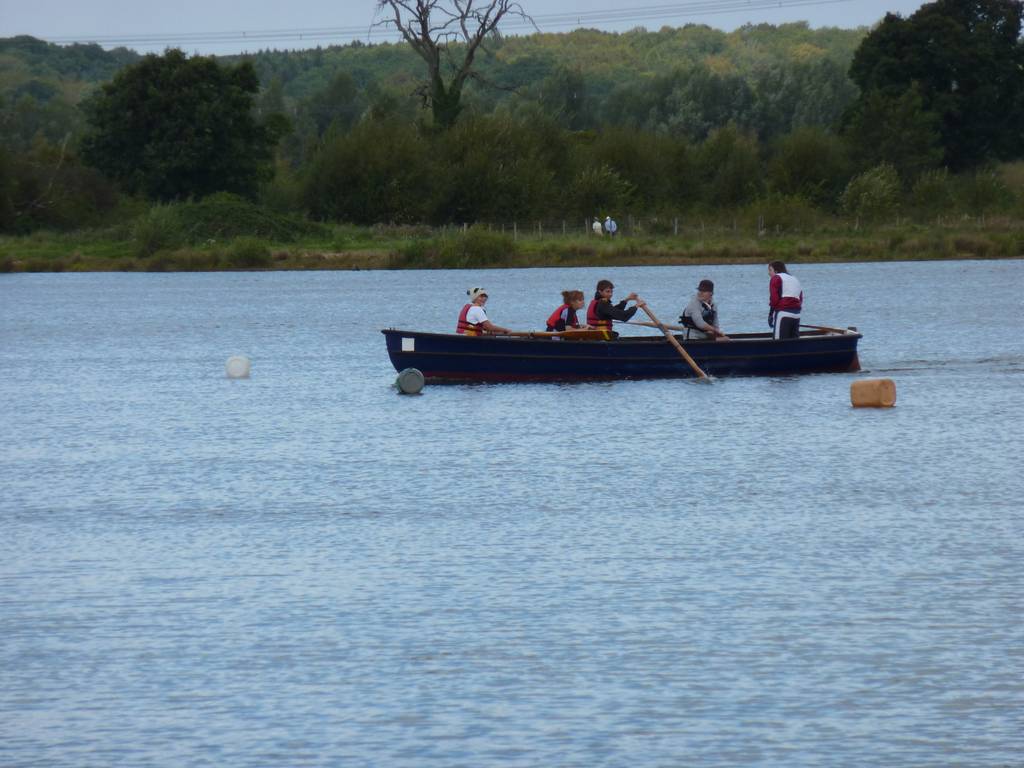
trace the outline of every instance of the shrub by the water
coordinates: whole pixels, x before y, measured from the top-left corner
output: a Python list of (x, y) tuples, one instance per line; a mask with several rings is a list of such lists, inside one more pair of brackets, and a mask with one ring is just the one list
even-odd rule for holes
[(305, 235), (316, 234), (323, 230), (320, 226), (293, 215), (278, 213), (233, 194), (219, 193), (197, 201), (178, 204), (175, 208), (182, 229), (189, 243), (195, 244), (213, 240), (222, 240), (242, 236), (252, 236), (278, 242), (292, 242)]
[(227, 254), (227, 261), (230, 266), (237, 268), (263, 268), (271, 265), (272, 259), (270, 248), (264, 241), (250, 237), (243, 237), (235, 240), (230, 247)]
[(490, 231), (482, 227), (474, 227), (467, 230), (423, 240), (414, 240), (400, 250), (394, 266), (417, 267), (470, 268), (510, 264), (518, 252), (517, 245), (511, 236)]
[(151, 256), (159, 251), (177, 247), (183, 244), (184, 239), (174, 205), (156, 205), (136, 222), (132, 232), (135, 255), (143, 258)]
[(322, 234), (325, 230), (322, 226), (292, 215), (278, 213), (229, 193), (218, 193), (200, 201), (159, 205), (153, 207), (135, 223), (132, 232), (137, 257), (148, 257), (161, 250), (171, 250), (186, 245), (211, 245), (238, 237), (253, 237), (278, 242), (293, 242), (305, 236)]
[(897, 172), (891, 165), (883, 163), (861, 174), (850, 181), (841, 197), (842, 208), (849, 214), (868, 220), (876, 220), (898, 211), (901, 189), (901, 183)]

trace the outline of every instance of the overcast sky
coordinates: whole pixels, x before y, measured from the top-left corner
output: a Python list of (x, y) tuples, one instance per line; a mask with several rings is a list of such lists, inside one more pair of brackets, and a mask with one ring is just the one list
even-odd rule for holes
[[(108, 49), (121, 44), (145, 53), (176, 45), (190, 52), (226, 54), (265, 48), (291, 49), (349, 43), (354, 39), (375, 42), (393, 38), (371, 29), (375, 17), (379, 19), (376, 0), (253, 0), (246, 2), (215, 0), (0, 0), (0, 37), (27, 34), (57, 43), (98, 42)], [(522, 0), (522, 7), (533, 16), (542, 32), (563, 32), (580, 26), (621, 32), (641, 25), (650, 30), (690, 23), (704, 24), (728, 31), (747, 23), (806, 21), (814, 27), (833, 26), (848, 28), (873, 25), (889, 11), (908, 16), (923, 4), (912, 0), (691, 0), (684, 2), (653, 0)], [(504, 29), (506, 34), (524, 34), (530, 31), (517, 24)]]

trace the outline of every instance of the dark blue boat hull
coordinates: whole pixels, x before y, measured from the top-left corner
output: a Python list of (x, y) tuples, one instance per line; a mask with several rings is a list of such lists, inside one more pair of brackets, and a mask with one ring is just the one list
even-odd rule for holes
[[(416, 367), (429, 381), (559, 381), (634, 378), (690, 378), (696, 375), (674, 347), (661, 336), (625, 337), (609, 341), (572, 341), (560, 339), (492, 336), (475, 337), (384, 329), (389, 357), (396, 370)], [(769, 334), (739, 334), (726, 341), (685, 340), (680, 336), (675, 337), (706, 373), (715, 376), (765, 376), (860, 370), (856, 346), (862, 335), (856, 332), (834, 333), (811, 331), (791, 340), (773, 340)]]

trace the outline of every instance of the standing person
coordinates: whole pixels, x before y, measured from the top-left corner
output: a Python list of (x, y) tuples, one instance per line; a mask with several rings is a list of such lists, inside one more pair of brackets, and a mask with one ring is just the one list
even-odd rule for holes
[(706, 339), (728, 338), (718, 325), (718, 311), (713, 299), (714, 283), (708, 279), (702, 279), (699, 284), (696, 293), (687, 305), (680, 317), (680, 321), (687, 329), (687, 338)]
[(785, 264), (780, 261), (773, 261), (767, 266), (770, 277), (769, 290), (769, 302), (770, 306), (769, 325), (774, 329), (774, 339), (798, 338), (799, 334), (800, 314), (802, 307), (803, 296), (800, 282), (788, 272)]
[(598, 217), (595, 217), (591, 228), (592, 228), (593, 233), (599, 236), (603, 235), (603, 231), (601, 223)]
[[(614, 287), (610, 280), (600, 280), (597, 284), (594, 299), (590, 302), (587, 312), (587, 324), (592, 327), (604, 331), (606, 339), (616, 338), (617, 334), (612, 331), (612, 320), (628, 321), (637, 311), (639, 307), (646, 306), (636, 293), (631, 293), (623, 300), (613, 305), (611, 301)], [(626, 304), (630, 301), (635, 301), (636, 305), (627, 309)]]
[(610, 236), (615, 236), (617, 232), (617, 224), (614, 219), (607, 215), (604, 226), (606, 230)]
[(486, 291), (479, 286), (466, 290), (470, 300), (462, 309), (458, 319), (456, 333), (471, 336), (478, 336), (486, 334), (509, 334), (509, 330), (491, 323), (487, 317), (484, 307), (488, 298)]
[(568, 290), (562, 292), (563, 302), (548, 318), (546, 328), (547, 332), (564, 331), (568, 328), (580, 329), (581, 325), (578, 320), (577, 313), (584, 305), (584, 293), (579, 290)]

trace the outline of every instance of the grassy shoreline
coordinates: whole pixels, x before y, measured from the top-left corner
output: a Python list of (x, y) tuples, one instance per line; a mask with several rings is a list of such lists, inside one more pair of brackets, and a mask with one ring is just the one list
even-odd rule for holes
[(763, 263), (775, 259), (798, 263), (865, 262), (881, 261), (1024, 258), (1024, 221), (990, 220), (984, 223), (960, 222), (943, 225), (894, 224), (866, 228), (834, 227), (805, 232), (742, 233), (727, 229), (675, 235), (635, 235), (607, 238), (536, 233), (513, 236), (481, 228), (436, 230), (426, 227), (388, 227), (320, 226), (317, 232), (285, 242), (242, 235), (168, 247), (140, 242), (140, 238), (123, 230), (90, 230), (65, 234), (42, 232), (20, 237), (0, 237), (0, 272), (191, 271), (260, 270), (325, 270), (633, 266)]

